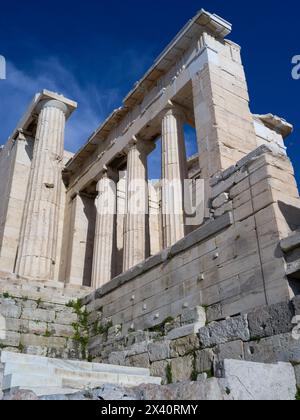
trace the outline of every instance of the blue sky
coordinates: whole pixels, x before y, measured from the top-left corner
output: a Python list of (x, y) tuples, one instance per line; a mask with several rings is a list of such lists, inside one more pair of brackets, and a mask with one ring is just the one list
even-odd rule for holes
[[(64, 94), (79, 102), (79, 109), (67, 125), (66, 148), (74, 152), (83, 144), (91, 133), (110, 112), (121, 104), (122, 99), (153, 62), (156, 57), (187, 21), (201, 8), (218, 14), (233, 23), (233, 31), (230, 38), (241, 45), (251, 99), (251, 109), (253, 113), (272, 113), (282, 116), (295, 125), (295, 132), (287, 141), (288, 150), (296, 169), (297, 178), (300, 183), (300, 122), (299, 118), (300, 102), (300, 80), (296, 81), (291, 78), (292, 56), (300, 55), (299, 26), (300, 3), (294, 0), (287, 0), (282, 5), (270, 0), (260, 1), (186, 0), (139, 1), (135, 0), (117, 1), (105, 1), (87, 0), (80, 2), (65, 0), (40, 1), (34, 0), (23, 2), (13, 1), (1, 3), (0, 24), (0, 55), (4, 55), (8, 62), (7, 81), (0, 81), (0, 144), (5, 142), (36, 92), (45, 88)], [(157, 175), (158, 169), (151, 166), (151, 176)]]

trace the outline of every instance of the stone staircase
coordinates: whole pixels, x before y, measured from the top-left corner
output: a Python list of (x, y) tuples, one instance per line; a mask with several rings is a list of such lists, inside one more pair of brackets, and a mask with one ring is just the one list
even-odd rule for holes
[(65, 394), (71, 394), (83, 390), (95, 389), (105, 384), (110, 384), (128, 387), (138, 386), (142, 384), (161, 384), (161, 378), (151, 377), (148, 369), (117, 366), (76, 361), (71, 361), (52, 359), (36, 356), (6, 352), (3, 351), (1, 355), (1, 363), (3, 367), (3, 372), (2, 389), (4, 393), (16, 388), (29, 390), (34, 392), (38, 396)]

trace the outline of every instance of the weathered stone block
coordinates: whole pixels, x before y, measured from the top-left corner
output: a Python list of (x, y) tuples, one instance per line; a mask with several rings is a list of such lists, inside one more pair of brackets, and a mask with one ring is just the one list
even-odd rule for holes
[(165, 340), (160, 342), (150, 343), (148, 347), (149, 355), (151, 363), (152, 362), (164, 360), (170, 358), (170, 341)]
[(56, 337), (60, 337), (71, 338), (74, 336), (74, 329), (72, 326), (55, 324), (49, 324), (48, 326), (48, 330), (51, 335)]
[(150, 368), (149, 354), (147, 353), (143, 353), (145, 354), (141, 354), (127, 357), (126, 360), (126, 366), (138, 367), (145, 368)]
[(153, 363), (152, 362), (150, 369), (151, 376), (158, 377), (162, 378), (162, 384), (167, 384), (168, 381), (167, 376), (167, 371), (169, 363), (168, 361), (158, 361)]
[(108, 357), (109, 364), (121, 366), (125, 366), (126, 358), (128, 356), (128, 352), (126, 351), (123, 351), (119, 352), (114, 352), (110, 353), (109, 358)]
[(181, 317), (181, 321), (182, 325), (185, 325), (197, 323), (202, 323), (204, 327), (206, 324), (206, 313), (205, 308), (204, 308), (200, 306), (195, 307), (197, 308), (186, 310), (184, 311)]
[(46, 310), (38, 309), (34, 310), (30, 309), (24, 309), (22, 313), (22, 318), (24, 319), (42, 322), (54, 322), (55, 318), (55, 312)]
[(244, 344), (242, 341), (238, 340), (239, 341), (235, 341), (219, 345), (214, 349), (215, 354), (218, 361), (221, 361), (227, 359), (244, 360)]
[(138, 354), (147, 353), (150, 342), (149, 341), (145, 341), (140, 343), (138, 342), (129, 348), (127, 347), (128, 356), (136, 355)]
[(30, 334), (38, 335), (42, 335), (46, 333), (47, 329), (47, 324), (43, 322), (29, 321), (29, 324), (28, 329)]
[(300, 363), (300, 341), (293, 338), (291, 334), (284, 334), (276, 336), (263, 339), (256, 341), (245, 343), (245, 359), (249, 361), (262, 363), (266, 363), (287, 362)]
[(208, 307), (206, 313), (207, 318), (207, 322), (217, 321), (222, 319), (223, 318), (224, 318), (222, 314), (222, 307), (220, 303), (213, 305)]
[(200, 345), (198, 336), (196, 335), (192, 335), (185, 337), (170, 342), (171, 357), (174, 358), (181, 356), (183, 356), (187, 354), (195, 351), (199, 349)]
[(258, 309), (248, 314), (248, 320), (251, 339), (257, 339), (286, 333), (291, 331), (293, 328), (292, 320), (294, 315), (294, 312), (292, 304), (283, 302), (283, 303), (271, 305), (271, 306)]
[(129, 347), (137, 343), (140, 343), (149, 339), (149, 333), (144, 331), (137, 331), (128, 334), (127, 339), (126, 345)]
[(0, 313), (3, 317), (12, 318), (20, 318), (22, 310), (21, 306), (17, 304), (16, 303), (14, 300), (10, 299), (2, 299), (0, 305)]
[(221, 369), (224, 380), (220, 379), (220, 382), (234, 400), (244, 401), (249, 400), (258, 400), (267, 401), (271, 400), (278, 401), (282, 401), (295, 400), (296, 390), (296, 384), (294, 371), (292, 365), (285, 363), (279, 363), (275, 365), (254, 363), (248, 363), (243, 361), (225, 360)]
[(18, 347), (20, 343), (20, 339), (21, 337), (19, 333), (9, 331), (5, 331), (5, 334), (1, 334), (0, 339), (0, 345), (6, 347)]
[(191, 356), (186, 356), (180, 358), (172, 359), (171, 362), (172, 379), (174, 384), (175, 383), (190, 380), (192, 376), (192, 374), (194, 370), (194, 358)]
[(202, 328), (202, 323), (196, 323), (194, 324), (190, 324), (171, 331), (168, 333), (167, 338), (167, 339), (171, 340), (175, 340), (179, 338), (185, 337), (191, 335), (197, 334), (200, 328)]
[(214, 353), (212, 349), (203, 349), (205, 350), (198, 351), (196, 352), (195, 357), (195, 369), (198, 373), (209, 372), (212, 370), (215, 357)]
[(56, 312), (55, 324), (70, 325), (78, 322), (78, 318), (76, 314), (68, 309), (67, 307), (64, 311), (57, 313)]
[(209, 325), (205, 327), (200, 329), (199, 334), (200, 339), (200, 343), (202, 347), (212, 347), (219, 344), (223, 344), (227, 342), (239, 340), (246, 341), (250, 341), (250, 334), (248, 326), (247, 316), (245, 315), (236, 317), (227, 319), (227, 320), (219, 322), (214, 322)]

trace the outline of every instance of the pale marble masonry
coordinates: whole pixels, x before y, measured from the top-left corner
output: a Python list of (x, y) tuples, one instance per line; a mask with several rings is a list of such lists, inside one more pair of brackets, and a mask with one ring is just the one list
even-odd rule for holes
[(46, 100), (39, 105), (39, 116), (32, 163), (21, 231), (16, 273), (24, 277), (46, 279), (54, 278), (54, 267), (56, 263), (56, 253), (61, 193), (61, 175), (64, 146), (64, 138), (65, 120), (68, 109), (64, 103), (54, 100)]
[(153, 143), (145, 143), (134, 138), (132, 142), (129, 146), (128, 154), (126, 198), (127, 205), (126, 210), (124, 230), (124, 242), (123, 271), (126, 271), (145, 260), (149, 255), (150, 251), (149, 230), (149, 197), (147, 171), (147, 155), (152, 151), (154, 147)]
[(113, 248), (115, 236), (116, 208), (116, 204), (117, 200), (115, 180), (109, 170), (105, 170), (97, 186), (98, 195), (96, 199), (96, 225), (95, 230), (94, 253), (93, 260), (92, 283), (93, 288), (102, 287), (100, 286), (107, 283), (113, 278), (113, 262), (114, 252)]
[(163, 117), (162, 126), (162, 210), (164, 247), (167, 248), (174, 244), (185, 236), (184, 194), (183, 188), (184, 180), (188, 178), (187, 169), (187, 164), (183, 124), (184, 119), (181, 110), (171, 105)]

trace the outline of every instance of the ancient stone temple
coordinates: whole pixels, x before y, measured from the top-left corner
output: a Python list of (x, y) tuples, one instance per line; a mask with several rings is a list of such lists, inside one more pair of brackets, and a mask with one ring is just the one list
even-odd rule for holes
[[(123, 105), (112, 113), (91, 135), (85, 145), (74, 155), (64, 150), (65, 125), (78, 107), (74, 101), (47, 90), (37, 94), (0, 154), (0, 310), (2, 321), (0, 340), (4, 373), (4, 390), (17, 386), (37, 389), (42, 385), (31, 386), (16, 375), (7, 375), (5, 370), (20, 356), (19, 366), (37, 363), (41, 357), (69, 359), (81, 359), (118, 366), (126, 376), (130, 367), (135, 370), (133, 375), (145, 375), (147, 369), (166, 383), (199, 379), (205, 385), (208, 371), (218, 378), (243, 375), (243, 361), (253, 363), (259, 375), (272, 369), (294, 395), (300, 380), (300, 344), (295, 329), (300, 311), (300, 200), (292, 166), (284, 142), (294, 128), (283, 119), (271, 114), (257, 115), (250, 111), (248, 90), (239, 45), (229, 40), (231, 24), (217, 16), (201, 10), (177, 35), (123, 101)], [(155, 183), (148, 179), (148, 161), (159, 140), (161, 144), (161, 180)], [(197, 156), (188, 157), (186, 151), (186, 127), (195, 130), (198, 148)], [(73, 381), (55, 382), (57, 388), (80, 389), (77, 375)], [(230, 384), (235, 399), (244, 397), (235, 389), (236, 384)], [(97, 368), (95, 363), (93, 384), (98, 385)], [(229, 396), (218, 388), (220, 399)]]

